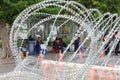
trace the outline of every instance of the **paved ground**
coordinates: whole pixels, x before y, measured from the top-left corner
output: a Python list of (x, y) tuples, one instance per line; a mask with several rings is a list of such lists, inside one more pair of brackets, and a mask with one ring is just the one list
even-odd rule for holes
[[(13, 71), (15, 67), (15, 60), (13, 59), (0, 59), (0, 74), (2, 74), (8, 72)], [(2, 51), (0, 47), (0, 56), (2, 53)]]
[[(0, 74), (2, 74), (8, 72), (13, 71), (16, 66), (15, 64), (15, 60), (13, 59), (0, 59)], [(46, 59), (53, 60), (58, 60), (57, 57), (59, 55), (55, 54), (54, 54), (50, 52), (48, 52), (47, 55), (46, 54), (44, 58)], [(65, 55), (64, 61), (66, 61), (68, 58), (65, 57), (69, 57), (69, 54), (70, 56), (72, 52), (67, 52), (69, 53)], [(32, 55), (30, 56), (38, 57), (38, 55)], [(1, 56), (1, 51), (0, 54)]]
[(0, 59), (0, 74), (2, 74), (8, 72), (13, 71), (15, 67), (15, 63), (14, 59)]
[[(8, 72), (13, 71), (16, 65), (15, 64), (15, 60), (13, 59), (0, 59), (0, 74), (2, 74)], [(47, 56), (46, 54), (45, 59), (56, 60), (57, 60), (57, 56), (59, 56), (57, 54), (53, 54), (49, 52), (48, 54), (47, 52)], [(115, 56), (114, 53), (111, 57), (110, 61), (112, 62), (116, 62), (120, 57), (120, 53), (118, 56)], [(86, 59), (87, 56), (85, 54), (83, 57), (83, 61), (82, 59), (81, 62), (78, 60), (78, 56), (75, 57), (77, 58), (73, 60), (73, 62), (82, 63), (84, 63)], [(68, 61), (69, 60), (71, 55), (72, 55), (73, 52), (70, 52), (66, 53), (66, 54), (64, 58), (64, 61)], [(102, 61), (103, 60), (98, 60), (98, 63), (101, 63)], [(36, 57), (39, 55), (34, 55)], [(0, 51), (0, 53), (1, 53), (1, 52)]]

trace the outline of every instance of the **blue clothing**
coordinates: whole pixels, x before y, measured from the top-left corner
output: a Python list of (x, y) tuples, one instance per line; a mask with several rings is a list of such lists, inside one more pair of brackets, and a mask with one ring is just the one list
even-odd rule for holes
[(78, 49), (79, 45), (79, 40), (77, 40), (79, 39), (75, 40), (74, 44), (75, 48), (74, 51), (76, 51)]
[(81, 46), (80, 49), (83, 53), (84, 48), (83, 44), (82, 46), (80, 42), (79, 41), (79, 46)]
[(41, 50), (42, 50), (39, 42), (36, 42), (35, 49), (36, 50), (34, 50), (36, 54), (39, 54)]
[(27, 50), (31, 56), (31, 54), (34, 54), (34, 50), (36, 43), (36, 41), (28, 41), (26, 46)]
[(74, 51), (76, 51), (79, 47), (79, 45), (80, 47), (81, 45), (80, 49), (82, 52), (84, 50), (84, 46), (82, 44), (82, 47), (80, 42), (79, 39), (77, 39), (77, 41), (76, 39), (74, 43), (75, 47)]

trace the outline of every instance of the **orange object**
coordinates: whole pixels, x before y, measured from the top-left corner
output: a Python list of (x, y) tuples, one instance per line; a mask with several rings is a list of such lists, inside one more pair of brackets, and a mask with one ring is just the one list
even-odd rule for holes
[(90, 80), (94, 80), (95, 73), (95, 69), (94, 68), (90, 68), (89, 74), (89, 78)]
[(104, 52), (104, 50), (101, 50), (100, 57), (102, 59), (105, 57)]
[(39, 59), (41, 61), (45, 60), (44, 59), (44, 55), (41, 53), (40, 52)]
[(106, 56), (102, 53), (100, 55), (101, 60), (102, 59)]
[(24, 58), (24, 54), (21, 50), (20, 53), (19, 53), (21, 58), (23, 59)]
[(59, 50), (59, 54), (58, 55), (59, 61), (63, 61), (62, 52), (63, 51)]
[(78, 57), (79, 60), (82, 60), (83, 59), (82, 55), (81, 50), (79, 50)]
[(111, 61), (109, 64), (109, 67), (114, 67), (113, 63)]

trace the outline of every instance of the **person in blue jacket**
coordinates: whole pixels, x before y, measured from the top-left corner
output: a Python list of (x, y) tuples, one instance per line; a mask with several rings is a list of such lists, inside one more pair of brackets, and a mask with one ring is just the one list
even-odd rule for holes
[(41, 37), (38, 37), (36, 42), (35, 49), (35, 53), (38, 54), (39, 54), (42, 49), (41, 48), (40, 44), (42, 44), (42, 40)]

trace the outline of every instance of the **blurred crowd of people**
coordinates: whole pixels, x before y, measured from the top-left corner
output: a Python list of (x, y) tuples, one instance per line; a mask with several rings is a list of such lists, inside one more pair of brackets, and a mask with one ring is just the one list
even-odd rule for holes
[[(60, 53), (58, 52), (64, 53), (62, 52), (66, 49), (67, 45), (63, 40), (60, 33), (58, 33), (56, 38), (55, 39), (52, 43), (52, 52), (55, 53)], [(43, 50), (41, 46), (42, 43), (43, 45), (43, 42), (40, 36), (37, 36), (37, 39), (35, 45), (34, 50), (36, 54), (39, 54), (41, 50)], [(84, 47), (80, 42), (80, 37), (78, 37), (74, 42), (74, 51), (75, 51), (79, 48), (81, 51), (82, 53), (84, 49)], [(110, 47), (111, 41), (110, 40), (105, 44), (104, 49), (104, 54), (107, 55), (109, 53), (111, 46)], [(120, 38), (118, 42), (117, 40), (117, 44), (115, 46), (114, 51), (115, 55), (118, 55), (120, 52), (119, 50), (120, 46)], [(116, 32), (115, 32), (112, 38), (113, 43), (115, 43), (118, 37), (118, 33)], [(103, 37), (103, 41), (106, 41), (108, 36), (107, 35), (106, 33)], [(34, 39), (30, 36), (28, 40), (30, 41), (34, 41)]]
[[(115, 32), (112, 38), (113, 43), (115, 43), (114, 51), (115, 55), (118, 55), (120, 52), (119, 50), (120, 46), (120, 39), (118, 39), (118, 32)], [(106, 55), (109, 53), (111, 45), (110, 47), (111, 40), (110, 42), (110, 40), (105, 44), (104, 49), (105, 56)], [(106, 41), (107, 39), (107, 35), (106, 33), (103, 37), (103, 41)], [(117, 44), (116, 45), (116, 43), (117, 43)]]

